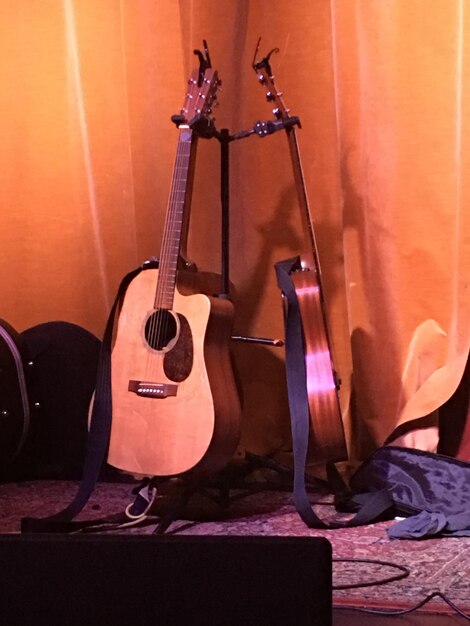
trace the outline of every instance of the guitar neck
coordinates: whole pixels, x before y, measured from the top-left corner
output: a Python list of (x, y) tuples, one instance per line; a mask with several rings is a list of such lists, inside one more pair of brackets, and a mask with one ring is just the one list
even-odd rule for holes
[(154, 305), (156, 309), (162, 308), (172, 309), (173, 305), (178, 262), (184, 237), (186, 237), (189, 217), (197, 138), (191, 129), (186, 126), (180, 126), (174, 169), (164, 229), (163, 240), (160, 258), (159, 272)]
[(301, 215), (303, 232), (307, 233), (308, 237), (309, 248), (303, 256), (308, 266), (316, 268), (320, 275), (320, 267), (318, 254), (312, 219), (306, 188), (303, 170), (297, 138), (295, 129), (292, 125), (286, 132), (288, 139), (296, 189), (301, 211)]

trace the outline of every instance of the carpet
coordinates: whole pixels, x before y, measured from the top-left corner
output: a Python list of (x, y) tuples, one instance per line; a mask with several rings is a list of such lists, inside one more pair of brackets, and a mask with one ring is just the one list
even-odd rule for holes
[[(330, 530), (312, 530), (307, 528), (293, 506), (291, 493), (284, 489), (274, 489), (268, 484), (254, 483), (251, 490), (236, 489), (229, 492), (228, 500), (222, 503), (203, 493), (196, 493), (191, 497), (182, 513), (168, 527), (166, 534), (216, 535), (325, 536), (333, 547), (333, 601), (335, 607), (362, 607), (384, 610), (406, 610), (416, 606), (432, 594), (437, 594), (419, 610), (425, 612), (452, 614), (456, 611), (440, 595), (445, 597), (460, 610), (470, 615), (470, 565), (469, 538), (443, 538), (414, 541), (389, 539), (386, 532), (391, 520), (361, 527)], [(0, 533), (20, 533), (21, 517), (46, 517), (64, 508), (69, 504), (77, 490), (77, 483), (70, 481), (27, 481), (0, 484)], [(96, 486), (91, 498), (77, 519), (97, 519), (123, 511), (135, 498), (132, 492), (135, 486), (132, 482), (100, 482)], [(143, 525), (112, 531), (123, 533), (153, 533), (157, 527), (162, 510), (168, 509), (168, 493), (157, 500), (154, 513)], [(325, 493), (312, 494), (316, 512), (324, 519), (330, 519), (336, 515), (329, 495)]]

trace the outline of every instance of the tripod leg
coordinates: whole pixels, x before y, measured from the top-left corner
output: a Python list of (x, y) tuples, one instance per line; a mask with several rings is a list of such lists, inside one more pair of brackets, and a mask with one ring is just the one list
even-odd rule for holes
[(184, 510), (190, 498), (197, 490), (198, 483), (194, 483), (193, 481), (189, 481), (183, 488), (181, 494), (178, 494), (165, 513), (160, 516), (160, 520), (155, 529), (153, 534), (163, 535), (171, 524), (177, 519), (178, 519)]

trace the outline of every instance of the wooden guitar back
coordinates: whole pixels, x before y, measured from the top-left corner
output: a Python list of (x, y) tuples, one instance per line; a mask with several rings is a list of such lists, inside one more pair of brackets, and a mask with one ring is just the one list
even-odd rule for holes
[(325, 329), (324, 313), (320, 299), (320, 290), (312, 276), (313, 272), (293, 272), (291, 276), (297, 295), (302, 323), (305, 348), (305, 364), (307, 380), (307, 392), (310, 416), (312, 427), (309, 434), (309, 445), (308, 454), (310, 459), (316, 463), (334, 462), (347, 460), (347, 451), (345, 443), (343, 425), (340, 417), (340, 409), (337, 391), (338, 382), (335, 377), (331, 354)]

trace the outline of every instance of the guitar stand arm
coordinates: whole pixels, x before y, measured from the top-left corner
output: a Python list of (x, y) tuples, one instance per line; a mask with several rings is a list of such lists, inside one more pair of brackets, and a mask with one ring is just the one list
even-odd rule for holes
[(300, 119), (296, 116), (290, 116), (290, 117), (279, 119), (264, 121), (257, 121), (251, 130), (246, 130), (238, 132), (230, 137), (231, 140), (236, 140), (245, 138), (254, 134), (262, 138), (268, 135), (274, 134), (276, 132), (282, 130), (287, 130), (297, 125), (297, 126), (301, 127)]
[[(221, 285), (219, 297), (229, 298), (229, 169), (229, 145), (233, 140), (245, 138), (253, 134), (263, 137), (283, 129), (287, 130), (295, 125), (300, 125), (299, 118), (294, 116), (267, 122), (256, 122), (252, 130), (239, 132), (231, 135), (227, 128), (218, 130), (212, 120), (208, 126), (206, 120), (200, 120), (196, 117), (189, 124), (201, 138), (207, 139), (218, 138), (221, 150), (221, 161), (220, 165), (221, 185), (220, 197), (221, 201)], [(173, 120), (178, 126), (181, 116), (173, 116)], [(259, 343), (270, 343), (271, 340), (254, 340)], [(271, 345), (284, 345), (277, 341)]]
[(281, 347), (284, 345), (284, 341), (280, 339), (275, 339), (256, 337), (249, 336), (233, 335), (231, 338), (232, 340), (246, 343), (268, 345), (275, 347)]

